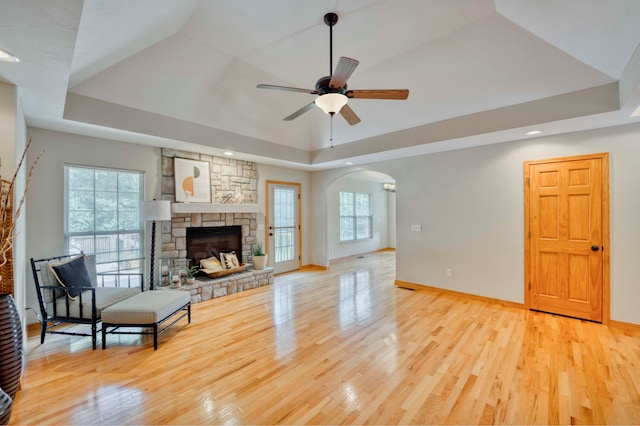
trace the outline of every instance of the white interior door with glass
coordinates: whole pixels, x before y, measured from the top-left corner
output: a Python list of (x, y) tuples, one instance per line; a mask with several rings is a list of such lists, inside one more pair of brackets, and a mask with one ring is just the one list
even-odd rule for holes
[(269, 259), (268, 266), (274, 267), (276, 274), (300, 269), (300, 186), (296, 184), (275, 183), (267, 182), (268, 202), (267, 234), (268, 238), (267, 251)]

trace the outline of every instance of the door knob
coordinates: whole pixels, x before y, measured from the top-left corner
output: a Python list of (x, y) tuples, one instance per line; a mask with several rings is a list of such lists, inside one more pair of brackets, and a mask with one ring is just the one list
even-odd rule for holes
[(593, 245), (592, 247), (591, 245), (591, 250), (594, 251), (594, 252), (599, 250), (599, 246), (595, 245)]

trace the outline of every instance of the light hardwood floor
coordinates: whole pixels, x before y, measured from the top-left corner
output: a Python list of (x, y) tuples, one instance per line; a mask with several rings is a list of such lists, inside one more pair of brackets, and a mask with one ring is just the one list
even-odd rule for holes
[(640, 424), (640, 333), (433, 291), (412, 291), (394, 287), (395, 253), (385, 252), (334, 263), (329, 272), (297, 272), (276, 277), (276, 284), (194, 305), (191, 325), (184, 321), (160, 337), (159, 348), (155, 353), (149, 337), (110, 337), (108, 349), (91, 351), (89, 338), (50, 335), (42, 346), (37, 336), (28, 339), (27, 368), (13, 408), (12, 424), (410, 424), (570, 424)]

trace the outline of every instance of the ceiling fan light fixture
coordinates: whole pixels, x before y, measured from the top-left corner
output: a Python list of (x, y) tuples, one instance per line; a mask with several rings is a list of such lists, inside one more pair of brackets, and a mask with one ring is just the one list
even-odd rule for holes
[(323, 110), (327, 114), (332, 115), (340, 111), (343, 106), (347, 104), (348, 100), (347, 96), (339, 93), (328, 93), (318, 97), (315, 101), (315, 104)]
[(17, 63), (20, 62), (19, 58), (10, 52), (6, 50), (0, 49), (0, 61), (13, 63)]
[(396, 192), (396, 184), (394, 183), (383, 183), (383, 190), (389, 192)]

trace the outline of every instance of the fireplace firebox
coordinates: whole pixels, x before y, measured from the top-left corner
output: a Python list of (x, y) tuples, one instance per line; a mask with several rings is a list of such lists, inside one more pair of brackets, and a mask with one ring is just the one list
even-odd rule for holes
[(224, 253), (235, 252), (240, 263), (242, 263), (242, 226), (218, 226), (214, 227), (187, 227), (186, 234), (187, 257), (192, 265), (199, 265), (199, 260), (214, 256), (220, 259), (220, 253)]

